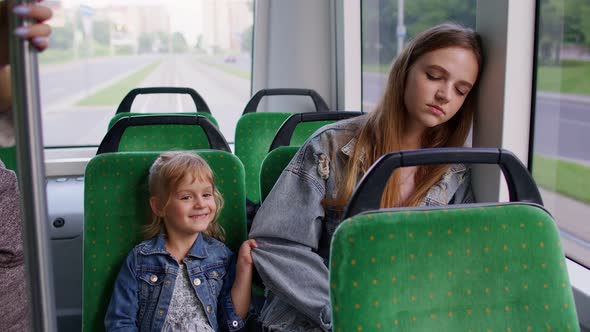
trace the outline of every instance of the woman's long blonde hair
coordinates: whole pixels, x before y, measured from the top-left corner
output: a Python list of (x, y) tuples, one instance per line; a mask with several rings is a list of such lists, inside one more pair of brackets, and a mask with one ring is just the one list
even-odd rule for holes
[[(165, 152), (156, 159), (150, 168), (148, 180), (150, 196), (158, 198), (161, 202), (165, 202), (160, 209), (165, 210), (170, 202), (170, 198), (185, 178), (190, 177), (189, 180), (194, 181), (202, 181), (211, 183), (213, 190), (213, 195), (217, 209), (213, 220), (203, 234), (207, 236), (215, 238), (224, 242), (224, 230), (218, 222), (218, 218), (223, 206), (223, 199), (215, 184), (213, 171), (203, 158), (195, 154), (184, 152)], [(151, 216), (151, 221), (144, 229), (144, 237), (148, 239), (158, 235), (161, 231), (166, 232), (164, 218), (159, 216), (152, 211)]]
[[(459, 47), (471, 50), (477, 59), (479, 76), (483, 63), (481, 40), (478, 34), (472, 30), (455, 24), (446, 23), (430, 28), (415, 37), (395, 60), (391, 66), (385, 92), (375, 110), (367, 115), (367, 120), (360, 130), (353, 154), (346, 164), (340, 185), (340, 189), (334, 199), (327, 198), (324, 204), (340, 212), (348, 201), (361, 177), (375, 161), (386, 153), (399, 151), (408, 115), (404, 102), (404, 96), (408, 72), (417, 59), (429, 52), (448, 47)], [(477, 81), (458, 112), (446, 122), (425, 131), (422, 140), (422, 148), (451, 147), (460, 147), (464, 145), (471, 126), (474, 111)], [(381, 207), (417, 206), (432, 186), (436, 184), (448, 169), (449, 165), (436, 165), (434, 166), (419, 166), (414, 176), (415, 188), (406, 200), (400, 200), (400, 187), (399, 170), (393, 173), (382, 196)]]

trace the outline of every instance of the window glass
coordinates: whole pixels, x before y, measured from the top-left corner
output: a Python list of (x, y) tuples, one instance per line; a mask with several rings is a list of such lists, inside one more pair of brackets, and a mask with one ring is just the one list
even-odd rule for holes
[(361, 21), (362, 27), (362, 78), (363, 94), (362, 98), (364, 111), (371, 111), (379, 100), (384, 88), (389, 67), (401, 48), (418, 33), (434, 25), (446, 22), (454, 22), (475, 29), (476, 0), (414, 0), (410, 1), (398, 0), (363, 0)]
[[(108, 123), (125, 94), (133, 88), (163, 86), (193, 88), (205, 99), (227, 140), (232, 143), (236, 122), (250, 96), (250, 83), (253, 18), (253, 0), (126, 0), (48, 0), (43, 3), (53, 8), (54, 16), (50, 22), (53, 32), (50, 38), (50, 48), (39, 56), (44, 140), (46, 146), (73, 146), (98, 145), (107, 130)], [(137, 98), (132, 107), (132, 112), (196, 112), (195, 106), (189, 96), (183, 95), (144, 95)]]
[(532, 169), (534, 177), (540, 187), (545, 205), (555, 218), (561, 230), (564, 248), (567, 256), (590, 268), (590, 224), (587, 220), (590, 213), (590, 132), (590, 53), (590, 2), (581, 0), (540, 0), (537, 63), (537, 74)]

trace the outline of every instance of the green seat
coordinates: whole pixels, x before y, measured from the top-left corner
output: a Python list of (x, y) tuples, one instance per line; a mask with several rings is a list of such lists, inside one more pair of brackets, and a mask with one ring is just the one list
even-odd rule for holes
[(107, 133), (100, 144), (97, 154), (109, 152), (144, 151), (191, 150), (209, 148), (231, 151), (222, 134), (208, 118), (200, 115), (177, 114), (159, 115), (126, 116), (119, 119)]
[(261, 166), (260, 177), (260, 186), (261, 202), (263, 202), (272, 189), (277, 180), (299, 149), (299, 146), (281, 146), (269, 152), (264, 159)]
[(187, 112), (177, 113), (179, 112), (171, 113), (144, 113), (127, 112), (123, 113), (119, 113), (114, 116), (111, 119), (109, 123), (108, 128), (110, 130), (118, 120), (124, 117), (135, 116), (152, 116), (159, 115), (163, 116), (172, 115), (199, 115), (207, 117), (215, 126), (215, 127), (219, 127), (217, 120), (213, 116), (212, 114), (203, 112)]
[[(246, 175), (246, 196), (250, 203), (255, 205), (260, 203), (260, 185), (259, 178), (262, 161), (268, 152), (272, 142), (278, 130), (282, 125), (293, 113), (285, 112), (256, 112), (258, 106), (262, 98), (266, 96), (309, 96), (312, 100), (318, 112), (328, 112), (327, 104), (319, 94), (313, 90), (307, 89), (262, 89), (252, 96), (245, 109), (236, 126), (235, 137), (235, 153), (244, 164)], [(297, 127), (297, 131), (293, 136), (293, 145), (300, 145), (319, 127), (316, 125)]]
[[(83, 331), (104, 331), (103, 319), (111, 294), (114, 281), (124, 259), (130, 250), (142, 240), (141, 227), (147, 222), (150, 210), (148, 200), (147, 175), (150, 166), (160, 153), (153, 152), (127, 152), (102, 154), (92, 158), (87, 167), (85, 177), (83, 273)], [(216, 183), (225, 200), (225, 205), (219, 220), (226, 233), (226, 243), (232, 251), (237, 252), (239, 246), (246, 238), (244, 175), (244, 169), (239, 159), (230, 153), (223, 151), (204, 150), (196, 152), (209, 163), (215, 174)]]
[(16, 166), (17, 168), (16, 155), (16, 148), (15, 146), (11, 146), (9, 147), (0, 147), (0, 160), (5, 164), (6, 168), (12, 170), (16, 172), (17, 171)]
[[(519, 201), (541, 202), (537, 188), (523, 186), (520, 177), (507, 166), (503, 165), (511, 193), (511, 202), (463, 205), (429, 208), (393, 209), (378, 209), (382, 190), (387, 181), (374, 174), (388, 175), (392, 171), (383, 168), (417, 165), (411, 161), (387, 167), (382, 160), (376, 162), (357, 188), (345, 213), (345, 219), (336, 231), (331, 244), (330, 271), (330, 288), (334, 331), (548, 331), (578, 331), (578, 322), (558, 230), (550, 215), (539, 205)], [(490, 156), (486, 163), (494, 163), (494, 156)], [(415, 160), (425, 160), (426, 156), (422, 155)], [(535, 185), (529, 174), (527, 181)], [(446, 161), (454, 163), (458, 159)]]

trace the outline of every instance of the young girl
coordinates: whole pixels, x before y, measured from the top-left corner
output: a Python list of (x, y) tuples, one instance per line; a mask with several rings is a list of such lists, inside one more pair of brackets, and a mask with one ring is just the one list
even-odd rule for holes
[(153, 214), (153, 221), (145, 230), (147, 240), (136, 246), (128, 255), (115, 282), (114, 289), (105, 319), (105, 326), (108, 331), (121, 329), (147, 331), (234, 331), (242, 329), (250, 304), (252, 269), (251, 248), (257, 247), (254, 240), (245, 241), (240, 247), (237, 259), (223, 243), (223, 231), (217, 220), (224, 201), (215, 186), (213, 172), (205, 161), (197, 155), (181, 152), (166, 152), (156, 159), (149, 171), (150, 204)]
[[(476, 84), (482, 65), (482, 52), (480, 38), (474, 31), (452, 24), (444, 24), (432, 28), (415, 37), (397, 58), (391, 68), (385, 92), (376, 109), (367, 115), (329, 125), (319, 130), (303, 145), (282, 174), (255, 217), (249, 237), (257, 239), (258, 248), (253, 251), (254, 261), (267, 289), (267, 296), (260, 318), (264, 326), (272, 331), (330, 331), (331, 317), (328, 280), (328, 262), (331, 237), (341, 220), (340, 216), (355, 187), (363, 175), (378, 158), (389, 152), (422, 148), (459, 147), (465, 143), (472, 120)], [(473, 201), (468, 170), (464, 165), (440, 165), (402, 168), (393, 173), (382, 198), (382, 207), (440, 205)]]

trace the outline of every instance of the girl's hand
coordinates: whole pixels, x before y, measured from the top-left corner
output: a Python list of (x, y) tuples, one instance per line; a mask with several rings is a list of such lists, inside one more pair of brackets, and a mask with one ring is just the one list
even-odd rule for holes
[(248, 265), (252, 265), (253, 262), (251, 254), (252, 249), (257, 247), (256, 241), (254, 239), (250, 239), (243, 242), (239, 249), (238, 258), (238, 265), (244, 264)]
[[(52, 12), (50, 8), (36, 4), (26, 4), (14, 6), (14, 0), (0, 2), (0, 45), (2, 45), (0, 52), (0, 66), (5, 65), (9, 63), (8, 41), (9, 33), (12, 33), (20, 38), (29, 40), (39, 51), (43, 51), (48, 45), (48, 37), (51, 32), (50, 26), (44, 22), (51, 18)], [(10, 18), (9, 15), (16, 15), (24, 19), (28, 19), (32, 21), (31, 25), (18, 27), (13, 31), (8, 31)]]

